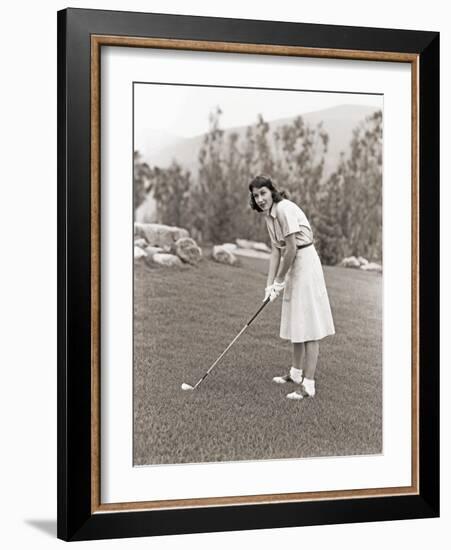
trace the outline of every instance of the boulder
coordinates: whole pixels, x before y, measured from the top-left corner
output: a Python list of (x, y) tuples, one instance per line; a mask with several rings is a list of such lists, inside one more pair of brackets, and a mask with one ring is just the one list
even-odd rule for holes
[(266, 243), (259, 242), (255, 242), (253, 246), (253, 249), (257, 251), (262, 252), (270, 253), (271, 251), (271, 250)]
[(151, 246), (157, 246), (162, 248), (166, 251), (170, 251), (176, 241), (180, 239), (180, 238), (189, 237), (189, 233), (186, 229), (159, 224), (148, 224), (135, 222), (134, 227), (134, 234), (138, 237), (145, 238)]
[(142, 238), (138, 238), (134, 240), (134, 246), (136, 246), (144, 249), (146, 248), (148, 243), (147, 243), (146, 239)]
[(253, 241), (251, 241), (244, 239), (236, 239), (236, 243), (239, 248), (244, 248), (251, 249), (253, 246)]
[(266, 259), (264, 260), (269, 259), (270, 255), (268, 252), (259, 251), (254, 249), (247, 249), (237, 248), (233, 253), (237, 256), (243, 256), (248, 257)]
[(230, 251), (230, 252), (234, 252), (238, 247), (238, 245), (234, 243), (225, 243), (221, 245), (219, 245), (223, 248)]
[(197, 264), (201, 260), (202, 256), (202, 251), (195, 241), (191, 238), (187, 237), (182, 237), (175, 242), (174, 250), (176, 254), (180, 259), (186, 263), (193, 265)]
[(360, 263), (356, 257), (355, 256), (351, 256), (351, 257), (344, 258), (341, 262), (340, 265), (344, 267), (359, 268), (360, 268)]
[(134, 246), (134, 260), (137, 261), (141, 259), (146, 257), (146, 253), (143, 249), (138, 246)]
[(164, 253), (164, 252), (163, 248), (149, 245), (144, 250), (148, 258), (152, 258), (155, 254), (160, 253)]
[(220, 245), (213, 246), (212, 257), (216, 262), (227, 264), (230, 265), (234, 265), (238, 262), (235, 256), (231, 251), (224, 248)]
[(175, 267), (182, 266), (182, 261), (176, 255), (164, 253), (157, 253), (152, 256), (152, 262), (160, 266), (169, 267)]
[(372, 262), (361, 266), (360, 269), (364, 270), (365, 271), (372, 271), (382, 273), (382, 265)]
[(244, 239), (236, 239), (236, 243), (239, 248), (242, 249), (250, 249), (257, 250), (263, 252), (270, 252), (270, 248), (264, 243), (260, 242), (252, 241)]

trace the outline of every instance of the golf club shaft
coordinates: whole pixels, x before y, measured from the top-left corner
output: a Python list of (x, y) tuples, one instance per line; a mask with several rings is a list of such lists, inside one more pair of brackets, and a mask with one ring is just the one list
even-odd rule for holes
[(270, 301), (270, 300), (269, 296), (266, 300), (264, 300), (260, 307), (257, 311), (251, 318), (247, 323), (246, 326), (247, 328), (259, 314), (263, 309)]
[(199, 381), (195, 385), (193, 389), (196, 389), (208, 375), (224, 356), (227, 352), (245, 331), (266, 305), (269, 303), (270, 299), (268, 297), (262, 304), (255, 314), (251, 318), (241, 330), (227, 347), (215, 361), (210, 367)]

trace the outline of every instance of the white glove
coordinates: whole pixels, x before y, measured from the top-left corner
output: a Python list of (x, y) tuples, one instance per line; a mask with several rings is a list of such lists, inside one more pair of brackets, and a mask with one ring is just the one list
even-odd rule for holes
[(285, 282), (283, 282), (279, 283), (275, 281), (272, 286), (272, 288), (269, 297), (271, 302), (276, 299), (284, 288), (285, 286)]
[(265, 302), (270, 296), (273, 286), (274, 285), (270, 285), (265, 288), (265, 292), (263, 302)]

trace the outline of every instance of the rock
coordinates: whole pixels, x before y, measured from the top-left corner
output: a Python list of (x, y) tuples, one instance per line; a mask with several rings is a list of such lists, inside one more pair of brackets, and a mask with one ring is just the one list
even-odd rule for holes
[(155, 254), (160, 253), (164, 253), (164, 252), (163, 248), (149, 245), (144, 250), (148, 258), (152, 258)]
[(147, 243), (146, 239), (142, 238), (138, 238), (134, 240), (134, 246), (136, 246), (144, 249), (146, 248), (148, 243)]
[(253, 241), (251, 241), (244, 239), (236, 239), (236, 243), (239, 248), (244, 248), (251, 249), (253, 246)]
[(146, 265), (151, 268), (157, 268), (158, 266), (153, 260), (153, 259), (156, 254), (165, 253), (165, 251), (160, 247), (151, 246), (149, 245), (144, 250), (146, 255), (145, 260)]
[(146, 254), (144, 250), (138, 246), (134, 246), (134, 261), (139, 260), (146, 257)]
[(369, 263), (368, 260), (361, 256), (360, 255), (357, 259), (360, 265), (360, 266), (367, 265)]
[(158, 246), (162, 248), (166, 251), (170, 251), (176, 241), (181, 238), (190, 236), (186, 229), (170, 226), (159, 224), (147, 224), (135, 222), (134, 227), (134, 232), (137, 237), (145, 238), (151, 246)]
[(270, 253), (271, 251), (271, 250), (266, 244), (266, 243), (259, 242), (255, 242), (253, 248), (253, 249), (257, 251), (262, 252)]
[(219, 245), (223, 248), (231, 252), (234, 252), (238, 247), (238, 245), (234, 243), (225, 243), (221, 245)]
[(236, 239), (237, 246), (241, 249), (251, 249), (263, 252), (270, 252), (270, 249), (265, 243), (247, 240), (245, 239)]
[(382, 273), (382, 265), (372, 262), (373, 263), (368, 263), (364, 265), (363, 265), (359, 268), (365, 271), (372, 271)]
[(157, 253), (152, 256), (152, 262), (155, 264), (166, 267), (175, 267), (182, 266), (182, 261), (176, 255), (164, 253)]
[(230, 265), (234, 265), (238, 262), (235, 256), (231, 251), (224, 248), (220, 245), (213, 246), (212, 257), (217, 262)]
[(358, 260), (355, 256), (351, 256), (351, 257), (344, 258), (340, 264), (341, 266), (346, 267), (356, 268), (360, 268), (360, 264)]
[(237, 256), (243, 256), (248, 257), (265, 259), (269, 259), (270, 256), (268, 252), (264, 252), (253, 249), (244, 249), (238, 248), (233, 252)]
[(175, 252), (180, 259), (186, 263), (193, 265), (197, 264), (201, 260), (202, 256), (202, 251), (195, 241), (191, 238), (187, 237), (184, 237), (177, 240), (174, 248)]

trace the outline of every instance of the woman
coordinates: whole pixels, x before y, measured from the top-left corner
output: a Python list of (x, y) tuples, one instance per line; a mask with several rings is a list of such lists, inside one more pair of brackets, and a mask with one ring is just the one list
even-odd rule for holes
[(319, 340), (335, 333), (333, 321), (321, 264), (313, 243), (313, 234), (309, 223), (303, 211), (293, 202), (285, 198), (285, 194), (275, 188), (270, 178), (258, 175), (249, 185), (251, 207), (256, 211), (264, 213), (272, 247), (264, 299), (274, 300), (283, 290), (280, 337), (291, 341), (293, 345), (293, 364), (288, 374), (274, 377), (273, 382), (280, 384), (291, 382), (300, 385), (302, 391), (295, 391), (286, 396), (290, 399), (302, 399), (305, 395), (311, 397), (315, 396), (315, 373), (319, 350)]

